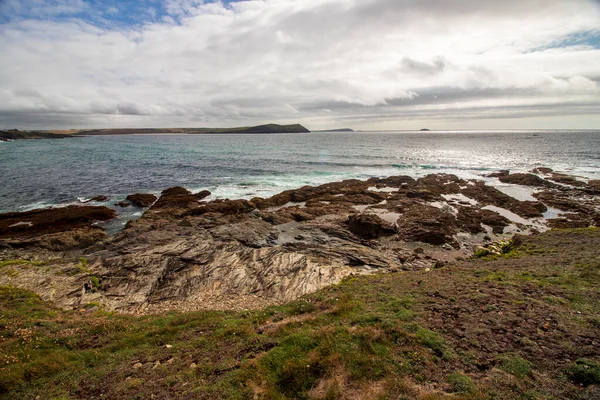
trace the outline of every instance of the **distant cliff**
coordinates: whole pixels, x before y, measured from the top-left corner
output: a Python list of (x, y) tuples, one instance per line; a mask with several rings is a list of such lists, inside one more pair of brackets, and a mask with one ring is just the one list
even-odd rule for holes
[(313, 131), (316, 132), (354, 132), (354, 130), (350, 128), (339, 128), (337, 129), (333, 129), (325, 130)]
[(241, 134), (252, 133), (256, 134), (275, 133), (308, 133), (310, 131), (300, 124), (289, 125), (267, 124), (258, 126), (244, 127), (222, 128), (149, 128), (115, 129), (98, 129), (78, 132), (81, 135), (110, 135), (133, 134), (219, 134), (236, 133)]
[(28, 131), (22, 131), (13, 129), (11, 130), (0, 130), (0, 141), (6, 141), (26, 139), (59, 139), (63, 138), (72, 137), (72, 135), (58, 134), (48, 132)]

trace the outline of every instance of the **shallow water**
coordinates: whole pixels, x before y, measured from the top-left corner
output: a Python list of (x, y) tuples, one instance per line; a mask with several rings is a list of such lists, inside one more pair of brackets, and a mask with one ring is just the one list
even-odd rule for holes
[[(479, 178), (493, 170), (504, 169), (526, 171), (538, 166), (550, 166), (556, 170), (597, 179), (600, 175), (600, 131), (483, 131), (479, 132), (375, 132), (245, 135), (134, 135), (85, 137), (60, 140), (22, 140), (4, 143), (0, 147), (0, 212), (24, 210), (58, 204), (66, 204), (97, 195), (107, 195), (112, 198), (106, 204), (111, 205), (132, 193), (141, 192), (157, 193), (166, 188), (178, 185), (194, 190), (207, 189), (214, 193), (211, 198), (250, 198), (256, 196), (269, 196), (283, 190), (352, 178), (362, 179), (395, 175), (423, 176), (432, 173), (453, 173), (464, 178)], [(120, 212), (132, 214), (140, 210), (119, 208)]]

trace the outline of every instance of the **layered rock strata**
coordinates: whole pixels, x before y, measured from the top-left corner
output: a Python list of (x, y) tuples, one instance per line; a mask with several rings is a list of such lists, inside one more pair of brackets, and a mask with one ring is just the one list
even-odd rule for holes
[[(600, 224), (599, 192), (594, 183), (571, 177), (575, 182), (545, 169), (534, 174), (498, 174), (500, 181), (532, 186), (530, 200), (522, 201), (480, 181), (467, 181), (453, 175), (439, 174), (416, 179), (406, 176), (344, 181), (286, 191), (271, 197), (246, 200), (205, 200), (210, 192), (191, 193), (181, 186), (165, 190), (157, 200), (144, 203), (150, 205), (141, 218), (129, 222), (123, 232), (108, 240), (104, 236), (76, 256), (85, 258), (85, 271), (81, 271), (81, 260), (68, 261), (61, 252), (62, 262), (51, 262), (48, 274), (60, 276), (52, 290), (52, 299), (64, 307), (79, 307), (88, 303), (99, 303), (108, 309), (130, 312), (156, 312), (169, 309), (245, 309), (287, 301), (338, 282), (346, 276), (390, 271), (438, 268), (459, 257), (471, 256), (474, 248), (517, 233), (529, 233), (555, 226), (587, 226)], [(56, 233), (39, 231), (34, 242), (16, 234), (16, 229), (25, 229), (23, 219), (0, 216), (0, 242), (5, 243), (4, 257), (40, 257), (40, 247), (48, 251), (65, 250), (64, 246), (46, 246), (43, 238)], [(10, 281), (40, 292), (44, 298), (51, 295), (44, 287), (44, 280), (29, 270), (22, 273), (22, 279), (0, 275), (0, 285)], [(70, 232), (74, 235), (82, 227), (76, 224)], [(100, 229), (94, 225), (85, 229)]]

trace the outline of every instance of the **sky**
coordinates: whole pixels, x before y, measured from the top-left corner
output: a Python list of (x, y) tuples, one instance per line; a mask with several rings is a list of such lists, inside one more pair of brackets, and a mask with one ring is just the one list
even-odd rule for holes
[(235, 1), (177, 0), (0, 0), (0, 129), (70, 129), (124, 127), (225, 127), (272, 123), (301, 123), (310, 129), (349, 128), (367, 130), (392, 129), (600, 129), (600, 0), (257, 0)]

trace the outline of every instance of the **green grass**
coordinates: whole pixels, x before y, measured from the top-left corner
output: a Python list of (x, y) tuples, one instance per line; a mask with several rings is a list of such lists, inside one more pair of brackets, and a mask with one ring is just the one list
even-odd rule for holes
[(531, 374), (533, 364), (515, 354), (502, 354), (497, 357), (500, 363), (499, 368), (521, 379), (526, 377)]
[(569, 378), (574, 382), (581, 385), (586, 386), (597, 384), (600, 384), (600, 363), (585, 359), (578, 359), (576, 364), (572, 366), (567, 369), (567, 374)]
[(473, 382), (471, 378), (463, 374), (459, 373), (455, 373), (448, 376), (447, 380), (451, 388), (451, 392), (466, 393), (472, 393), (476, 390), (476, 386)]
[[(469, 260), (460, 265), (427, 272), (405, 272), (346, 278), (338, 285), (282, 305), (241, 312), (194, 312), (141, 316), (121, 315), (103, 311), (101, 304), (90, 303), (80, 310), (64, 311), (55, 308), (30, 291), (0, 286), (0, 399), (53, 398), (106, 398), (117, 399), (156, 398), (242, 399), (390, 399), (487, 398), (574, 398), (584, 389), (598, 384), (599, 369), (596, 357), (581, 359), (577, 352), (590, 351), (570, 340), (550, 341), (558, 328), (569, 337), (594, 338), (599, 328), (597, 254), (566, 264), (555, 263), (553, 258), (544, 264), (528, 264), (529, 257), (545, 257), (553, 251), (550, 246), (543, 254), (522, 254), (519, 259)], [(102, 281), (90, 274), (89, 281), (94, 290), (102, 290)], [(547, 332), (541, 330), (548, 314), (553, 318)], [(495, 328), (516, 331), (493, 333), (489, 326), (496, 324)], [(554, 360), (548, 359), (547, 354), (561, 354)], [(87, 259), (78, 264), (87, 269)], [(578, 363), (564, 362), (567, 356)], [(538, 372), (547, 378), (537, 381)]]

